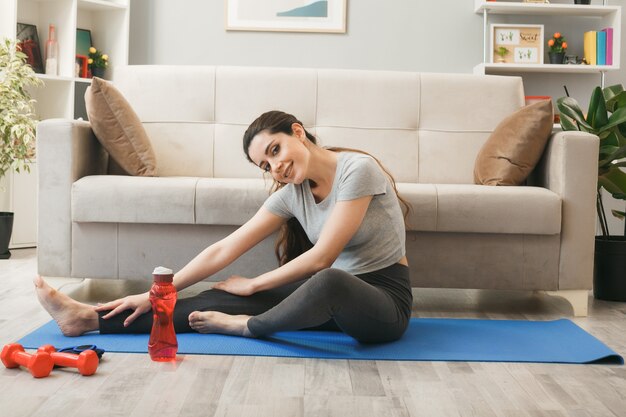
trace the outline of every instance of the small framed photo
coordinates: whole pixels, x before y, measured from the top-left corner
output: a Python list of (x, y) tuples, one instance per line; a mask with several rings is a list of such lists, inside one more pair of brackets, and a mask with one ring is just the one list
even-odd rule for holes
[(89, 52), (89, 49), (93, 46), (91, 34), (91, 31), (87, 29), (76, 29), (76, 50), (75, 54), (78, 55), (88, 56)]
[(18, 41), (18, 45), (21, 50), (27, 57), (27, 62), (33, 69), (37, 73), (44, 73), (43, 63), (37, 29), (36, 25), (21, 23), (17, 23), (17, 30), (16, 35)]
[(75, 76), (81, 78), (88, 78), (88, 56), (84, 55), (77, 54), (75, 60)]
[(346, 14), (347, 0), (325, 0), (321, 1), (313, 0), (308, 1), (296, 0), (225, 0), (226, 22), (226, 30), (257, 31), (311, 32), (321, 32), (346, 33)]
[(510, 24), (491, 24), (490, 39), (491, 52), (490, 55), (492, 63), (527, 64), (543, 64), (544, 49), (543, 51), (544, 25)]

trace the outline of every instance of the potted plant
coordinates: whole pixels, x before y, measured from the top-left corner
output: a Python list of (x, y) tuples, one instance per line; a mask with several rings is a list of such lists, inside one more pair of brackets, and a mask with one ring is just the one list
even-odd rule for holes
[(509, 51), (506, 47), (502, 46), (501, 46), (496, 49), (495, 52), (500, 58), (497, 59), (497, 62), (500, 63), (504, 63), (505, 61), (505, 57), (509, 52)]
[(549, 61), (552, 64), (563, 64), (566, 50), (568, 46), (566, 41), (564, 37), (558, 31), (552, 35), (554, 36), (548, 41), (549, 53), (548, 51)]
[[(596, 236), (596, 246), (594, 264), (594, 296), (600, 299), (618, 301), (626, 301), (626, 227), (623, 235), (610, 236), (601, 193), (601, 189), (605, 190), (617, 199), (626, 200), (626, 173), (622, 170), (626, 164), (626, 93), (621, 84), (604, 88), (596, 87), (591, 95), (587, 116), (585, 117), (579, 105), (572, 97), (562, 97), (557, 100), (561, 123), (563, 130), (575, 130), (587, 132), (597, 135), (600, 139), (600, 145), (598, 158), (597, 209), (602, 236)], [(625, 215), (624, 211), (612, 210), (613, 215), (623, 220)]]
[(108, 66), (108, 55), (101, 52), (94, 47), (89, 47), (88, 63), (89, 67), (93, 76), (103, 78), (105, 70)]
[[(43, 84), (36, 76), (33, 70), (26, 62), (27, 56), (18, 49), (16, 41), (5, 38), (0, 44), (0, 180), (11, 168), (16, 171), (25, 170), (29, 172), (28, 162), (34, 157), (34, 151), (36, 124), (34, 117), (34, 101), (26, 88)], [(13, 221), (13, 212), (0, 212), (0, 260), (10, 257), (8, 246), (11, 237)], [(7, 191), (0, 189), (0, 194)]]

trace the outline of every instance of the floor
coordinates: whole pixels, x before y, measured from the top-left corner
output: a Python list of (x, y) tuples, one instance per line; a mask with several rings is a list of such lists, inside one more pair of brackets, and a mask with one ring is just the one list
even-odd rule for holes
[[(498, 363), (357, 361), (194, 355), (180, 355), (175, 364), (153, 363), (147, 355), (106, 353), (95, 376), (82, 377), (73, 370), (56, 370), (47, 378), (35, 379), (22, 369), (0, 369), (0, 417), (41, 416), (241, 416), (336, 416), (340, 417), (395, 416), (477, 416), (482, 417), (549, 416), (602, 417), (626, 416), (626, 366)], [(588, 318), (572, 318), (569, 306), (564, 300), (539, 294), (498, 291), (454, 290), (421, 290), (416, 290), (413, 316), (418, 317), (447, 317), (544, 320), (567, 317), (600, 339), (621, 355), (626, 357), (626, 304), (598, 301), (591, 298)], [(14, 250), (11, 260), (0, 260), (0, 282), (4, 289), (0, 295), (0, 344), (17, 340), (50, 319), (37, 302), (31, 282), (36, 270), (36, 249)], [(51, 279), (51, 284), (77, 299), (90, 302), (104, 301), (123, 294), (142, 290), (146, 286), (121, 282)]]

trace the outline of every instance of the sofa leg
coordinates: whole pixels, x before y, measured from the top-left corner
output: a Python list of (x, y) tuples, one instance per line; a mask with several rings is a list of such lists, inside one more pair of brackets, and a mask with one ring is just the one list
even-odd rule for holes
[(574, 316), (579, 317), (584, 317), (588, 315), (588, 290), (561, 290), (557, 291), (542, 291), (547, 295), (560, 297), (565, 299), (569, 302), (573, 309)]

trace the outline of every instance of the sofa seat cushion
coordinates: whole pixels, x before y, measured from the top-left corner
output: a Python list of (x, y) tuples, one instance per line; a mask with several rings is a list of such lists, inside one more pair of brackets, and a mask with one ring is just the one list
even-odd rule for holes
[(268, 195), (270, 182), (259, 179), (235, 179), (180, 177), (135, 177), (106, 175), (83, 177), (72, 185), (72, 221), (79, 222), (150, 223), (175, 224), (241, 225), (254, 215)]
[[(255, 214), (269, 194), (270, 181), (258, 179), (206, 178), (184, 177), (135, 177), (106, 175), (83, 177), (72, 185), (72, 221), (79, 222), (150, 223), (224, 225), (242, 225)], [(551, 235), (560, 233), (561, 217), (561, 201), (558, 195), (546, 189), (537, 187), (495, 187), (467, 184), (431, 184), (397, 183), (399, 192), (413, 206), (408, 220), (409, 230), (469, 233), (497, 233)]]
[(255, 179), (217, 178), (202, 178), (198, 180), (196, 196), (196, 223), (211, 225), (242, 225), (257, 212), (269, 195), (269, 189), (271, 185), (271, 180)]
[(408, 219), (408, 231), (431, 231), (448, 232), (525, 234), (548, 235), (559, 234), (561, 229), (561, 199), (557, 194), (547, 189), (536, 187), (494, 187), (466, 184), (420, 184), (398, 183), (399, 193), (411, 204), (413, 210)]
[(81, 178), (72, 185), (71, 203), (72, 211), (72, 220), (76, 222), (154, 223), (195, 224), (195, 191), (198, 178), (192, 177), (139, 177), (103, 175), (101, 176), (89, 176)]

